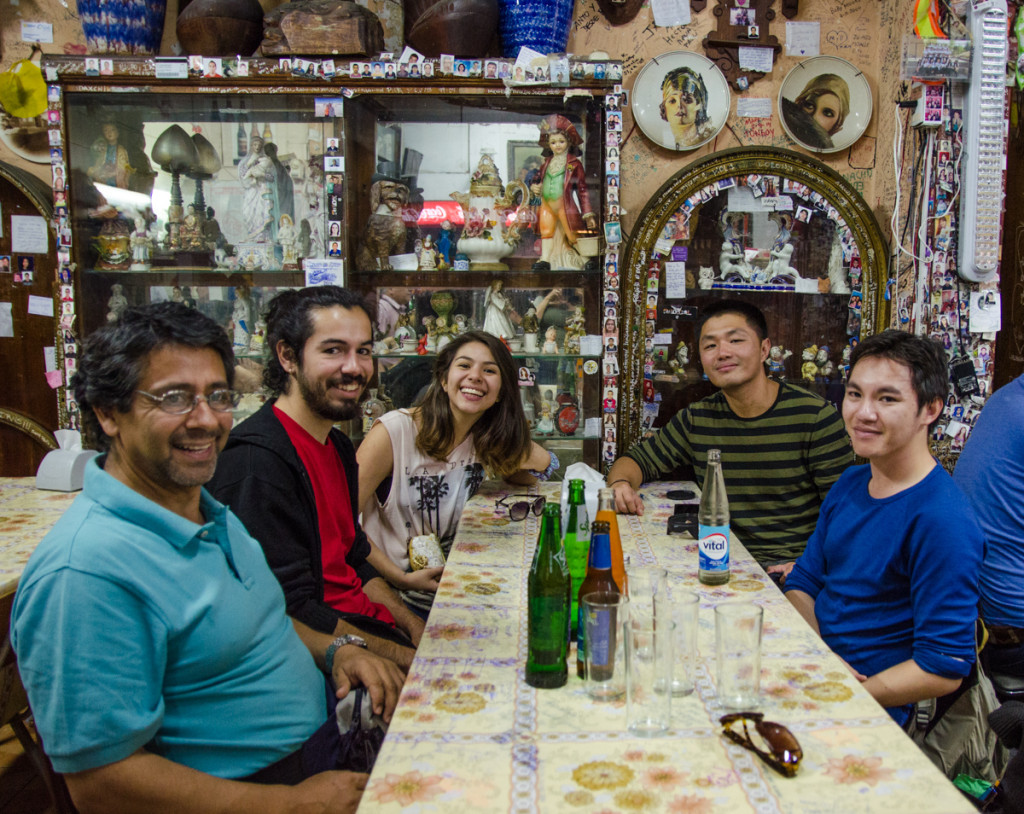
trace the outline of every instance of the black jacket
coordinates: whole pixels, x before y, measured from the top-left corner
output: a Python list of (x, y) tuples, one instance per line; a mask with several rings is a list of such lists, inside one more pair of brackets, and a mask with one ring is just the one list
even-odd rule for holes
[[(331, 633), (340, 618), (379, 636), (385, 624), (369, 617), (340, 612), (325, 603), (321, 543), (315, 498), (310, 478), (282, 424), (273, 411), (273, 401), (268, 401), (259, 411), (235, 427), (231, 432), (213, 478), (206, 486), (213, 495), (232, 510), (262, 547), (268, 562), (284, 591), (288, 615), (320, 632)], [(380, 574), (366, 561), (371, 546), (358, 521), (358, 475), (354, 448), (349, 438), (337, 429), (331, 429), (329, 436), (343, 462), (355, 524), (355, 540), (346, 558), (364, 585)]]

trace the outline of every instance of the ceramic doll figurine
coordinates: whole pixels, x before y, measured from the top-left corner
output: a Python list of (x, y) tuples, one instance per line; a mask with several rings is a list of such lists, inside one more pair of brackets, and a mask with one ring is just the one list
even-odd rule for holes
[(280, 217), (277, 233), (277, 240), (282, 250), (282, 268), (286, 269), (297, 268), (298, 262), (298, 234), (295, 229), (293, 219), (285, 212)]
[(515, 336), (516, 331), (512, 316), (513, 312), (512, 304), (503, 290), (504, 284), (501, 279), (494, 279), (485, 293), (485, 314), (483, 330), (497, 337), (507, 339)]
[(674, 356), (669, 362), (669, 367), (673, 373), (678, 374), (684, 371), (689, 362), (689, 351), (685, 341), (679, 341)]
[(546, 329), (545, 336), (545, 341), (542, 348), (542, 352), (546, 354), (555, 354), (558, 352), (557, 333), (555, 326), (551, 325)]
[(265, 346), (266, 323), (262, 318), (257, 320), (250, 338), (249, 349), (250, 354), (261, 354)]
[(416, 348), (416, 331), (411, 327), (410, 320), (410, 314), (407, 310), (399, 314), (393, 333), (393, 337), (403, 350), (409, 351)]
[(769, 374), (775, 378), (781, 380), (785, 378), (785, 361), (794, 353), (780, 345), (771, 346), (768, 362)]
[(537, 422), (536, 431), (538, 435), (551, 435), (554, 431), (554, 424), (551, 411), (551, 403), (546, 400), (542, 402), (540, 417)]
[(425, 347), (426, 353), (434, 353), (437, 349), (437, 338), (436, 317), (429, 315), (422, 318), (421, 323), (425, 329), (427, 338)]
[(128, 306), (128, 302), (123, 293), (123, 284), (116, 283), (111, 286), (111, 296), (108, 301), (108, 305), (107, 322), (116, 322), (122, 313)]
[(806, 381), (813, 383), (818, 375), (818, 366), (815, 361), (818, 351), (816, 344), (807, 344), (802, 352), (801, 378)]
[(232, 311), (233, 331), (233, 342), (236, 350), (248, 350), (251, 334), (249, 330), (250, 318), (248, 299), (238, 290)]
[(573, 315), (566, 320), (565, 329), (564, 352), (567, 354), (578, 354), (580, 351), (580, 343), (581, 339), (585, 334), (585, 324), (583, 314), (583, 308), (577, 305)]
[(447, 269), (451, 267), (453, 257), (455, 248), (455, 241), (453, 235), (453, 226), (449, 220), (445, 219), (441, 225), (441, 233), (438, 239), (436, 246), (438, 253), (438, 268), (442, 269)]
[(197, 304), (192, 294), (191, 286), (184, 286), (181, 288), (182, 296), (182, 301), (185, 306), (189, 308), (196, 308)]
[(579, 158), (582, 139), (569, 119), (559, 114), (551, 114), (541, 121), (539, 144), (545, 159), (534, 182), (530, 186), (530, 191), (541, 198), (538, 215), (541, 250), (540, 260), (533, 265), (535, 270), (548, 270), (552, 268), (580, 269), (585, 265), (586, 259), (578, 253), (575, 247), (579, 232), (597, 230), (597, 220), (589, 201), (583, 166)]
[(699, 267), (699, 273), (698, 284), (700, 289), (705, 290), (712, 288), (715, 274), (713, 267)]
[(132, 253), (132, 262), (129, 270), (136, 271), (149, 270), (153, 241), (148, 231), (146, 219), (140, 215), (134, 219), (135, 229), (130, 235), (130, 242)]
[(834, 372), (834, 365), (829, 359), (829, 353), (830, 349), (826, 344), (819, 347), (815, 357), (815, 363), (818, 367), (818, 372), (817, 379), (820, 381), (829, 381), (831, 372)]
[(447, 345), (456, 334), (454, 326), (449, 326), (446, 316), (437, 316), (434, 326), (436, 340), (436, 350), (439, 351), (446, 345)]
[(536, 308), (531, 306), (523, 317), (521, 324), (524, 331), (524, 349), (528, 352), (536, 352), (538, 348), (538, 339), (539, 321), (536, 315)]
[(437, 270), (439, 264), (439, 260), (444, 261), (438, 250), (434, 245), (432, 236), (428, 233), (423, 239), (418, 256), (417, 270), (424, 271), (432, 271)]

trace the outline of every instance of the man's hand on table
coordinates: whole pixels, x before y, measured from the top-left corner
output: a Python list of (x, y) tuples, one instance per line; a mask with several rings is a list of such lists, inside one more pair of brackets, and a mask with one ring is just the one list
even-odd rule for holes
[(634, 514), (638, 516), (642, 516), (644, 512), (644, 507), (642, 498), (628, 481), (619, 481), (610, 485), (615, 494), (616, 506), (617, 512), (627, 514)]
[(298, 814), (320, 814), (320, 812), (338, 812), (338, 814), (353, 814), (357, 809), (368, 780), (368, 774), (340, 771), (329, 771), (312, 776), (293, 787), (295, 800), (289, 800), (289, 811)]
[(766, 569), (768, 574), (779, 574), (781, 575), (778, 580), (780, 587), (785, 585), (786, 579), (795, 566), (795, 561), (791, 562), (779, 563), (770, 566)]
[(333, 663), (333, 677), (339, 699), (344, 698), (354, 686), (364, 686), (369, 692), (374, 712), (382, 717), (386, 723), (390, 721), (404, 682), (404, 674), (395, 662), (376, 655), (357, 645), (345, 645), (337, 650)]

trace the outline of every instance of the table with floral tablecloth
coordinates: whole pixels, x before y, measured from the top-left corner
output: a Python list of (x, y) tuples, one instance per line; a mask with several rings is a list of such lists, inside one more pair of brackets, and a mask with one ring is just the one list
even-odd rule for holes
[[(698, 679), (695, 693), (672, 702), (672, 728), (665, 738), (638, 739), (625, 732), (625, 705), (590, 702), (571, 664), (569, 684), (557, 690), (534, 690), (523, 681), (526, 649), (526, 580), (539, 528), (538, 517), (512, 524), (494, 501), (511, 490), (505, 485), (488, 481), (466, 507), (427, 627), (361, 805), (361, 812), (413, 811), (574, 812), (578, 813), (659, 811), (686, 814), (721, 812), (968, 812), (974, 810), (886, 714), (807, 625), (741, 545), (733, 541), (731, 582), (715, 587), (698, 584), (696, 543), (689, 537), (663, 533), (674, 505), (665, 494), (680, 484), (656, 484), (642, 489), (647, 509), (642, 518), (619, 516), (624, 552), (635, 563), (658, 564), (667, 569), (672, 582), (701, 593)], [(782, 778), (747, 751), (721, 738), (714, 689), (714, 604), (750, 600), (764, 607), (761, 709), (767, 719), (788, 725), (801, 743), (805, 758), (795, 779)], [(558, 500), (557, 483), (539, 487), (548, 498)]]
[(64, 512), (79, 493), (68, 493), (35, 489), (35, 477), (0, 478), (0, 596), (13, 592), (28, 561), (36, 546)]

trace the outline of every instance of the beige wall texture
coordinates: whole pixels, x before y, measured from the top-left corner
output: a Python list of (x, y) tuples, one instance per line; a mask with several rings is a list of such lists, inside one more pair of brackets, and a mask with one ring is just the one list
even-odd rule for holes
[[(873, 91), (874, 111), (865, 135), (848, 150), (816, 157), (843, 175), (862, 194), (886, 232), (895, 190), (892, 156), (894, 102), (899, 90), (899, 59), (903, 34), (909, 32), (911, 4), (897, 0), (801, 0), (797, 21), (820, 23), (820, 53), (846, 58), (864, 72)], [(634, 127), (628, 108), (624, 116), (622, 162), (622, 203), (626, 210), (622, 223), (626, 236), (648, 196), (687, 164), (716, 151), (739, 146), (774, 146), (798, 149), (783, 130), (776, 114), (770, 120), (739, 118), (735, 115), (737, 93), (733, 91), (731, 112), (725, 127), (713, 141), (695, 151), (677, 152), (656, 146)], [(568, 50), (579, 55), (601, 50), (624, 63), (624, 88), (630, 90), (640, 69), (654, 56), (676, 50), (703, 52), (701, 41), (716, 24), (713, 8), (717, 0), (710, 0), (704, 11), (694, 13), (690, 26), (663, 28), (655, 27), (651, 10), (646, 6), (630, 24), (613, 28), (599, 11), (596, 0), (577, 0)], [(0, 71), (30, 54), (30, 44), (21, 42), (21, 22), (50, 21), (54, 26), (54, 43), (42, 45), (44, 53), (85, 54), (85, 42), (73, 0), (0, 0)], [(778, 58), (771, 74), (751, 85), (744, 95), (777, 100), (779, 88), (788, 71), (800, 60), (782, 54)], [(16, 155), (0, 140), (0, 159), (27, 169), (50, 183), (49, 165), (29, 163)], [(173, 53), (177, 0), (170, 0), (161, 53)], [(779, 12), (768, 28), (781, 44), (786, 42), (786, 20)]]

